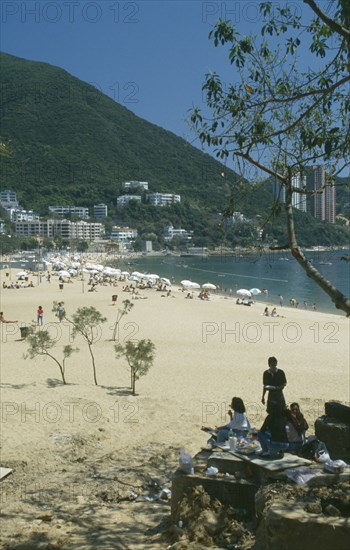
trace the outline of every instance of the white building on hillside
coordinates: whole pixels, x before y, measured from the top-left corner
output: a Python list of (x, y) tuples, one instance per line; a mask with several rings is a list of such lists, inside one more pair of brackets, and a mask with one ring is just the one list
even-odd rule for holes
[(100, 203), (102, 204), (94, 205), (93, 210), (93, 217), (97, 219), (103, 219), (107, 217), (108, 215), (108, 209), (107, 205)]
[(111, 239), (117, 241), (117, 242), (124, 241), (132, 240), (136, 238), (138, 234), (137, 230), (127, 227), (114, 226), (112, 229), (111, 235)]
[(71, 240), (79, 240), (94, 241), (100, 239), (104, 232), (104, 226), (100, 223), (90, 223), (83, 221), (74, 222), (69, 220), (56, 220), (51, 219), (47, 220), (27, 221), (15, 222), (15, 234), (19, 237), (32, 237), (41, 236), (49, 238), (61, 237), (62, 239)]
[(39, 214), (35, 212), (30, 210), (28, 211), (26, 210), (12, 209), (10, 211), (10, 218), (12, 222), (29, 221), (38, 221), (39, 219)]
[(141, 202), (141, 195), (122, 195), (117, 198), (117, 205), (118, 207), (122, 207), (129, 203), (130, 201), (134, 200), (138, 202)]
[(57, 205), (59, 206), (49, 206), (48, 209), (51, 212), (61, 216), (69, 215), (73, 215), (77, 216), (81, 218), (88, 218), (89, 216), (89, 209), (85, 207), (79, 206), (63, 206)]
[(147, 200), (150, 204), (158, 206), (165, 206), (181, 202), (181, 197), (182, 196), (173, 194), (167, 193), (156, 193), (152, 194), (148, 194), (147, 196)]
[(0, 191), (0, 205), (1, 207), (6, 209), (11, 208), (18, 208), (19, 204), (17, 200), (16, 193), (15, 191), (9, 190), (2, 190), (4, 191)]
[(170, 226), (165, 227), (163, 234), (164, 236), (164, 240), (170, 242), (168, 241), (172, 241), (174, 237), (178, 237), (185, 241), (190, 242), (188, 241), (192, 240), (193, 231), (188, 231), (184, 229), (174, 229), (173, 225), (168, 225)]

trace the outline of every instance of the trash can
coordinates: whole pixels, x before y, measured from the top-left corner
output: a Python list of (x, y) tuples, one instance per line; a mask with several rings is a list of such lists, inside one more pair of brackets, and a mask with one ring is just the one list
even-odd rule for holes
[(64, 284), (62, 283), (59, 284), (59, 289), (62, 290), (63, 290), (64, 286)]
[(114, 306), (116, 301), (117, 301), (118, 295), (112, 295), (112, 302)]
[(26, 327), (20, 327), (21, 338), (24, 339), (29, 335), (29, 327), (25, 326)]

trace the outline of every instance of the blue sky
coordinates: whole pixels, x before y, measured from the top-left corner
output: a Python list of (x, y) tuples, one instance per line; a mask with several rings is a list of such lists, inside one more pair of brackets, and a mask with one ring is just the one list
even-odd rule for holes
[[(26, 59), (46, 62), (60, 67), (82, 80), (91, 83), (139, 116), (191, 141), (195, 139), (186, 123), (192, 105), (204, 106), (201, 89), (207, 71), (218, 71), (226, 83), (234, 79), (234, 68), (228, 65), (224, 51), (215, 47), (208, 39), (209, 32), (219, 17), (230, 19), (237, 24), (241, 34), (254, 32), (261, 21), (257, 0), (211, 1), (192, 0), (162, 1), (144, 0), (131, 1), (97, 0), (23, 1), (1, 0), (1, 50)], [(291, 3), (299, 13), (307, 14), (308, 10), (300, 0)]]

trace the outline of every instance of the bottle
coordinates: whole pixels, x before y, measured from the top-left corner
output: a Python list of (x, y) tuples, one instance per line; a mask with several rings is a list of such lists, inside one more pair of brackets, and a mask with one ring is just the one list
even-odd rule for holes
[(236, 451), (237, 445), (237, 437), (234, 436), (229, 439), (230, 451)]
[(231, 437), (232, 438), (234, 435), (232, 428), (230, 428), (228, 433), (228, 437), (229, 441)]

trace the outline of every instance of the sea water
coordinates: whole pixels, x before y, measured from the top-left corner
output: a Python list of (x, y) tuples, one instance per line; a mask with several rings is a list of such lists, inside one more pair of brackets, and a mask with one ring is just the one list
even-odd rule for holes
[[(282, 253), (265, 252), (257, 254), (241, 252), (231, 256), (222, 254), (215, 256), (204, 257), (190, 256), (173, 256), (143, 257), (131, 260), (126, 267), (128, 271), (139, 271), (147, 273), (156, 273), (160, 276), (170, 278), (175, 284), (179, 284), (184, 279), (203, 284), (209, 282), (219, 287), (219, 291), (228, 296), (235, 296), (238, 289), (247, 289), (256, 288), (267, 291), (256, 298), (260, 301), (279, 306), (279, 293), (284, 297), (284, 306), (289, 306), (289, 300), (293, 298), (299, 303), (298, 308), (311, 309), (314, 303), (319, 311), (343, 315), (342, 311), (336, 309), (329, 296), (312, 280), (308, 277), (303, 269), (291, 255), (286, 252)], [(318, 271), (346, 296), (350, 296), (350, 273), (349, 250), (305, 251), (306, 257)]]

